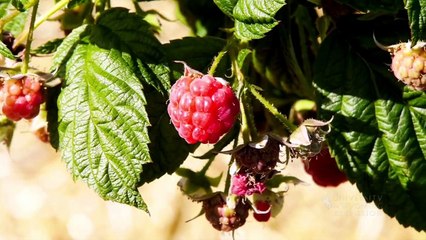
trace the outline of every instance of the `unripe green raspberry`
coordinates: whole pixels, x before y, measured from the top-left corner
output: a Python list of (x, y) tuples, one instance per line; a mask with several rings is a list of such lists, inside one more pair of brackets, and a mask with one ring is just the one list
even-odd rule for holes
[(422, 42), (417, 43), (414, 47), (411, 47), (411, 43), (408, 42), (395, 45), (393, 45), (390, 49), (392, 56), (392, 61), (391, 68), (396, 78), (400, 80), (404, 83), (410, 87), (415, 90), (423, 91), (426, 90), (426, 43)]

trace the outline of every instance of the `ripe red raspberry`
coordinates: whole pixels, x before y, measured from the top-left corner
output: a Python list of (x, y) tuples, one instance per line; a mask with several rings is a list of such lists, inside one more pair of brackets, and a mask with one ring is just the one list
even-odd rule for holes
[(332, 158), (329, 152), (328, 148), (323, 148), (321, 152), (317, 155), (308, 159), (308, 160), (304, 162), (306, 172), (312, 176), (313, 180), (317, 185), (325, 187), (330, 186), (335, 187), (342, 183), (347, 181), (347, 177), (338, 167), (336, 162), (334, 158)]
[(253, 216), (257, 221), (262, 222), (266, 222), (270, 219), (271, 215), (271, 204), (267, 201), (256, 201), (254, 205), (255, 205), (255, 211), (253, 212)]
[(410, 87), (416, 90), (422, 91), (426, 90), (426, 53), (425, 46), (426, 48), (426, 43), (421, 42), (417, 43), (414, 47), (411, 47), (411, 43), (410, 42), (406, 43), (403, 43), (391, 46), (389, 49), (392, 55), (392, 61), (391, 68), (396, 78), (400, 80)]
[(44, 101), (42, 84), (36, 77), (25, 75), (20, 76), (12, 78), (5, 81), (2, 86), (0, 96), (0, 101), (1, 109), (4, 115), (11, 120), (17, 121), (23, 118), (27, 119), (31, 119), (38, 115), (40, 108), (40, 106)]
[(239, 102), (231, 88), (223, 79), (218, 78), (208, 75), (204, 75), (191, 69), (185, 65), (185, 74), (172, 86), (170, 94), (170, 101), (168, 105), (168, 113), (173, 124), (181, 137), (191, 144), (199, 142), (204, 143), (216, 143), (222, 135), (229, 131), (233, 125), (239, 113)]
[(228, 206), (222, 194), (216, 194), (210, 198), (203, 201), (203, 210), (205, 211), (205, 215), (207, 219), (212, 225), (216, 229), (220, 231), (224, 231), (228, 232), (236, 229), (241, 226), (245, 224), (248, 213), (250, 207), (248, 203), (241, 198), (238, 198), (235, 207)]

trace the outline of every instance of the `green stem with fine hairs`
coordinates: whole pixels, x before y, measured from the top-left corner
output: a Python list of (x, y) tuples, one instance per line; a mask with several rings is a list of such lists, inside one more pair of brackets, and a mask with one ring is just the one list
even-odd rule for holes
[(250, 91), (253, 96), (269, 111), (279, 120), (283, 123), (286, 128), (291, 132), (293, 132), (297, 127), (287, 119), (284, 115), (280, 113), (278, 109), (260, 94), (255, 88), (255, 87), (249, 84), (247, 84)]
[(30, 23), (29, 29), (28, 32), (26, 46), (23, 63), (22, 68), (22, 70), (21, 68), (23, 74), (27, 73), (29, 65), (31, 48), (31, 44), (33, 39), (34, 26), (35, 20), (37, 13), (39, 2), (40, 1), (36, 1), (33, 7)]

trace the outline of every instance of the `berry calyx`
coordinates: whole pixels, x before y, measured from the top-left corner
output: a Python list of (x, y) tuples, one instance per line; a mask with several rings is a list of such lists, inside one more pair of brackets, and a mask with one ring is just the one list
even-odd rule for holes
[(347, 181), (347, 177), (338, 167), (335, 159), (331, 157), (328, 148), (323, 148), (321, 152), (317, 155), (308, 159), (307, 161), (304, 161), (305, 171), (312, 176), (313, 180), (317, 185), (325, 187), (336, 187), (342, 183)]
[(254, 208), (253, 216), (257, 221), (262, 222), (266, 222), (270, 219), (271, 215), (271, 204), (267, 201), (256, 201), (254, 205), (255, 205)]
[(168, 105), (168, 113), (173, 124), (181, 137), (185, 139), (190, 145), (198, 142), (205, 143), (216, 143), (222, 135), (229, 131), (236, 120), (240, 110), (238, 101), (231, 87), (222, 79), (208, 75), (204, 75), (192, 69), (185, 65), (185, 74), (172, 86), (170, 94), (170, 101)]
[(414, 47), (411, 47), (411, 42), (394, 45), (388, 49), (391, 51), (392, 61), (391, 68), (396, 78), (398, 79), (411, 88), (415, 90), (423, 91), (426, 90), (426, 53), (425, 46), (426, 48), (426, 43), (422, 42), (417, 43)]
[(5, 116), (11, 120), (15, 121), (19, 121), (23, 118), (27, 119), (31, 119), (37, 116), (40, 110), (40, 105), (44, 102), (43, 89), (42, 84), (39, 79), (33, 76), (25, 75), (21, 75), (7, 80), (2, 83), (0, 91), (0, 103), (2, 112)]

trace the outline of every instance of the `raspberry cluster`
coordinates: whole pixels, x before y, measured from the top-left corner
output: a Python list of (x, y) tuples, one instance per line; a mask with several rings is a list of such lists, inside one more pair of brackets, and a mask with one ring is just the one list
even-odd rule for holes
[(410, 87), (416, 90), (422, 91), (426, 90), (426, 49), (425, 51), (426, 43), (419, 42), (416, 46), (412, 47), (410, 42), (395, 45), (391, 48), (392, 60), (391, 68), (396, 78), (400, 80)]
[(262, 142), (246, 145), (233, 153), (238, 168), (237, 172), (233, 174), (231, 184), (231, 193), (246, 200), (247, 196), (255, 195), (259, 198), (263, 198), (263, 200), (255, 201), (252, 207), (253, 209), (253, 217), (258, 221), (264, 222), (268, 221), (271, 216), (271, 203), (267, 199), (266, 195), (271, 194), (267, 188), (266, 183), (269, 179), (277, 173), (275, 169), (279, 159), (281, 142), (270, 136), (266, 135)]
[(11, 120), (15, 121), (19, 121), (23, 118), (27, 119), (31, 119), (38, 115), (40, 109), (40, 105), (44, 102), (43, 89), (42, 83), (35, 77), (27, 75), (20, 75), (20, 76), (11, 78), (3, 82), (0, 86), (0, 103), (2, 112), (5, 116)]
[(173, 124), (181, 137), (185, 139), (190, 145), (198, 142), (205, 143), (216, 143), (222, 135), (229, 131), (236, 120), (240, 110), (238, 101), (231, 87), (222, 79), (208, 75), (204, 75), (185, 66), (185, 74), (172, 86), (170, 94), (170, 100), (168, 106), (168, 113)]

